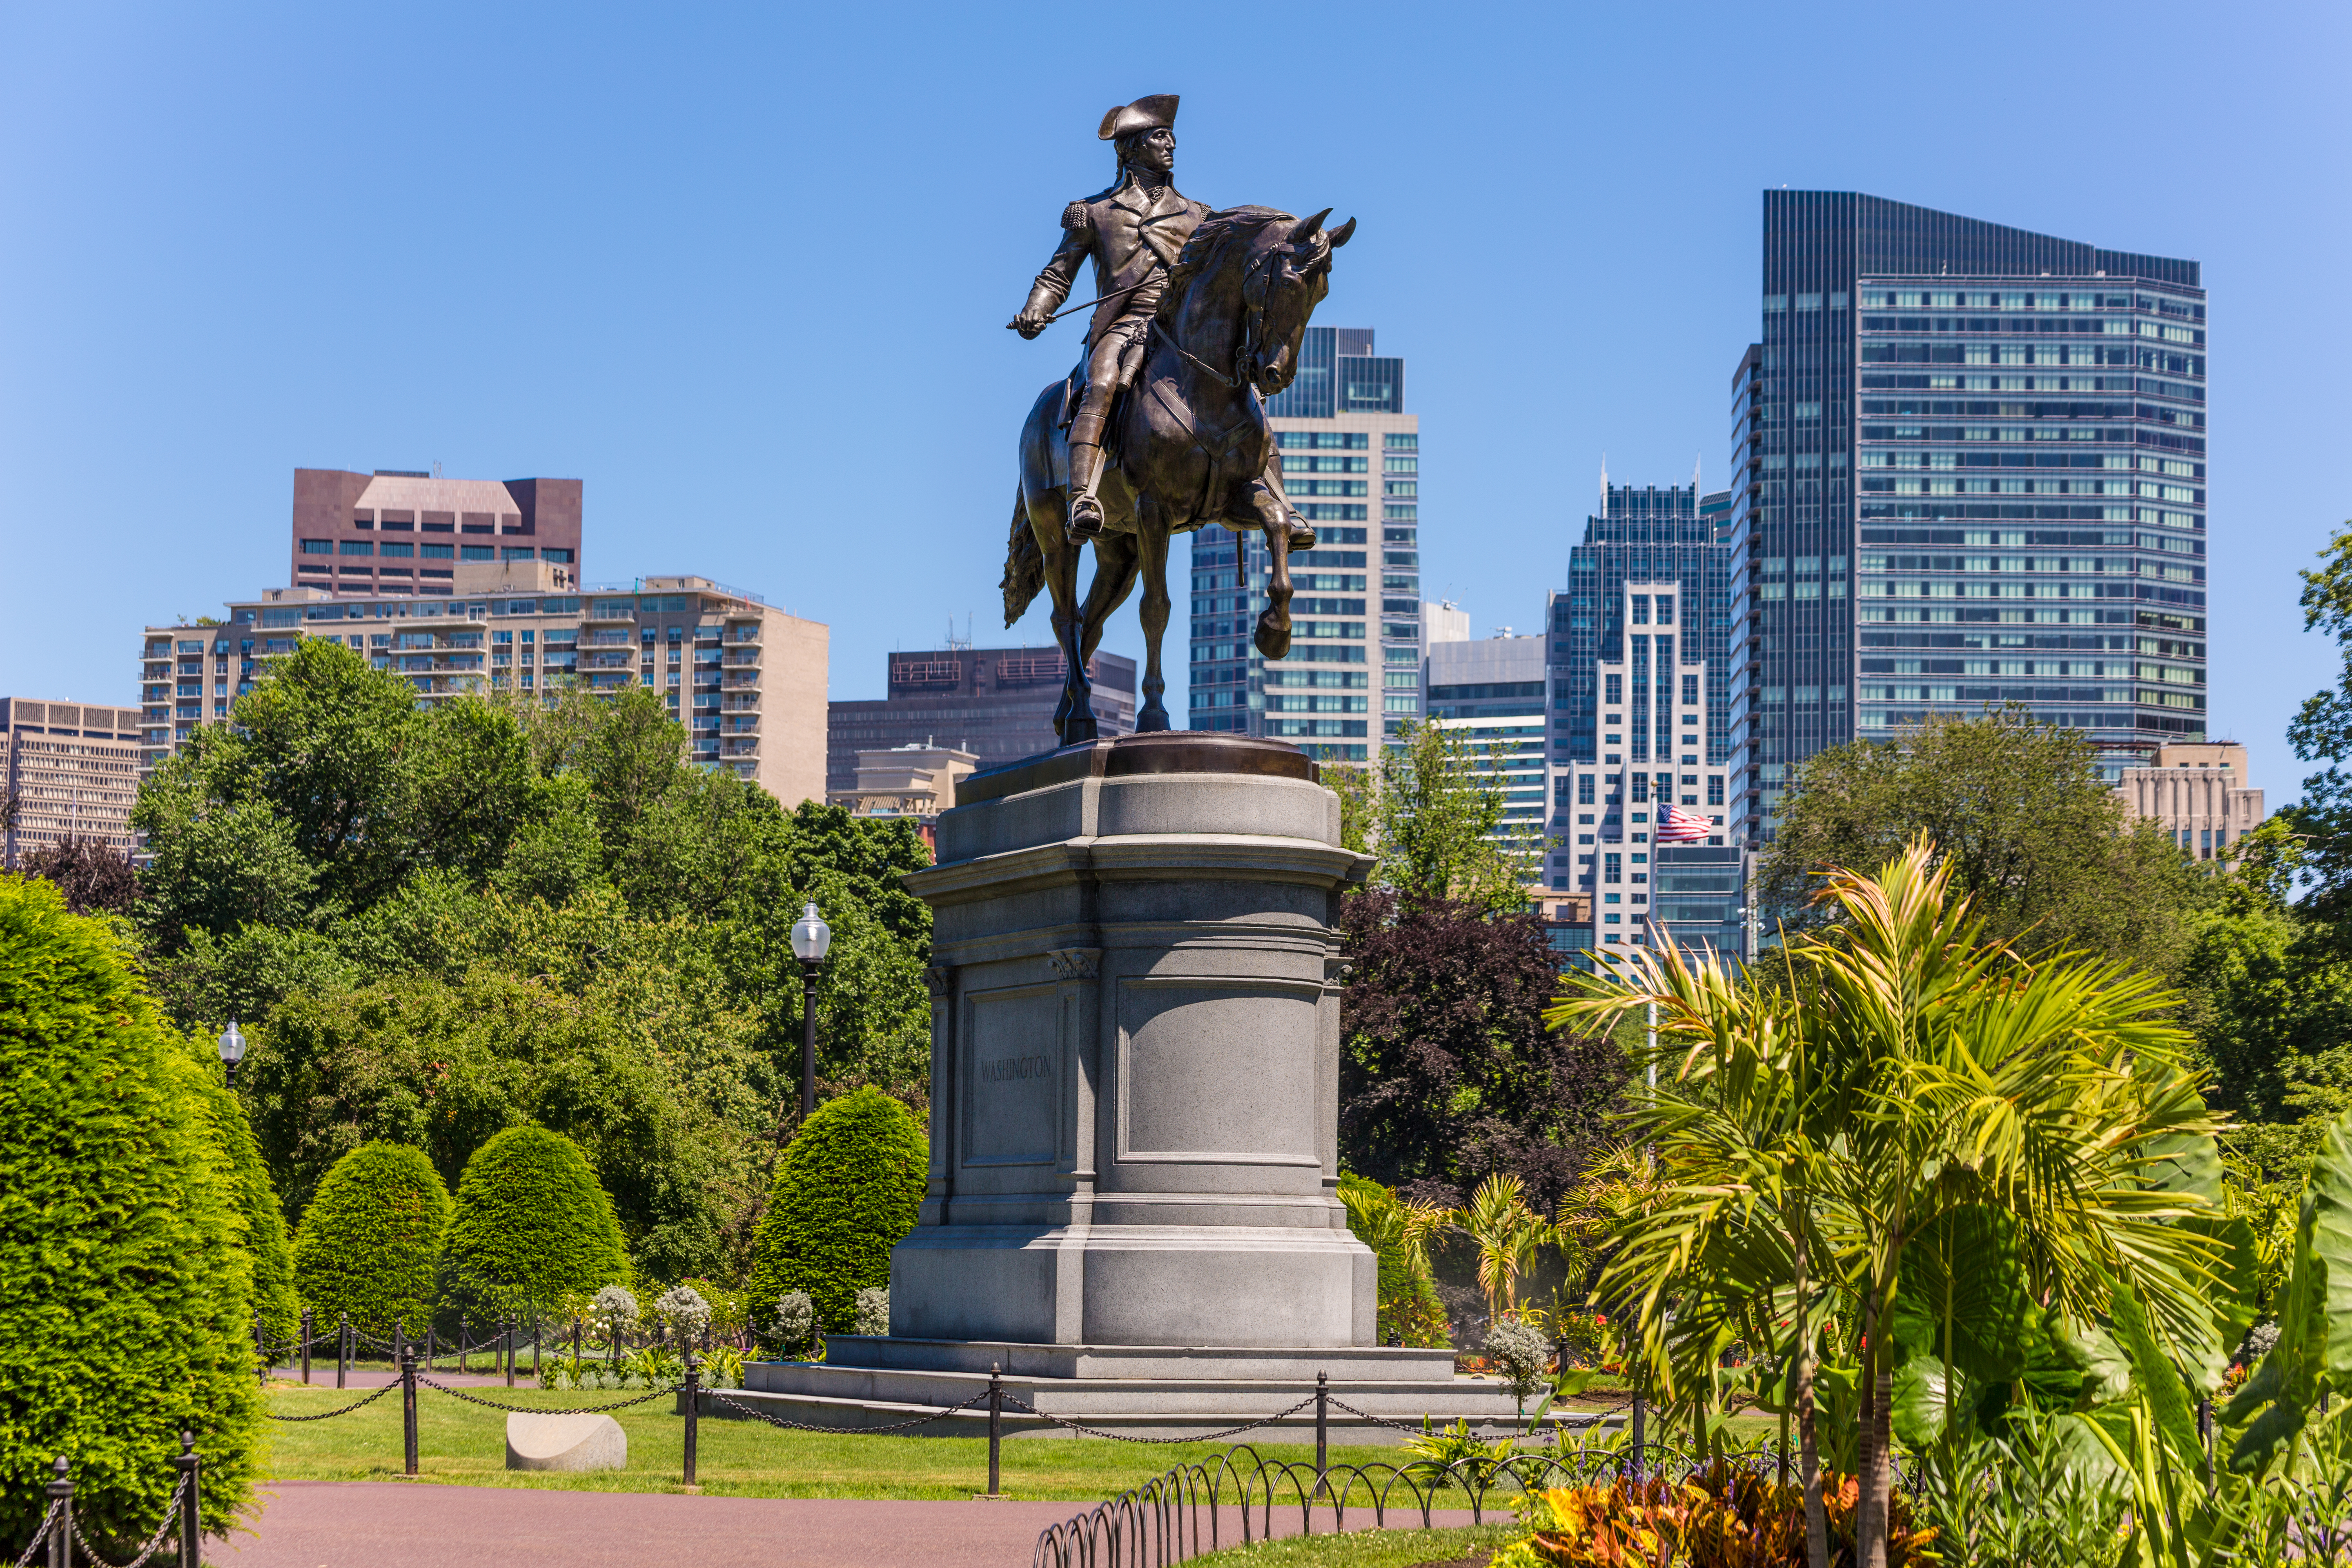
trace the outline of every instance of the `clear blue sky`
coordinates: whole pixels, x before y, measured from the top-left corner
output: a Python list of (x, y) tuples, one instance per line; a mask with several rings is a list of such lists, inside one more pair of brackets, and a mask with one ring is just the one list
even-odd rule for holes
[[(980, 641), (1046, 640), (1041, 612), (1003, 634), (996, 589), (1014, 485), (1013, 443), (1027, 402), (1076, 352), (1075, 322), (1027, 344), (1003, 329), (1055, 241), (1061, 205), (1108, 183), (1099, 114), (1143, 92), (1181, 91), (1179, 184), (1213, 205), (1253, 202), (1360, 219), (1319, 321), (1376, 327), (1423, 420), (1425, 589), (1465, 602), (1477, 629), (1533, 626), (1580, 530), (1601, 453), (1621, 482), (1726, 476), (1729, 374), (1757, 326), (1761, 188), (1851, 188), (2114, 247), (2199, 258), (2211, 294), (2212, 728), (2255, 747), (2254, 778), (2284, 802), (2300, 775), (2281, 734), (2297, 702), (2333, 676), (2333, 648), (2300, 632), (2294, 573), (2351, 510), (2352, 316), (2342, 298), (2352, 235), (2352, 136), (2343, 119), (2352, 10), (2340, 5), (1597, 5), (793, 6), (16, 4), (0, 20), (0, 692), (132, 702), (137, 629), (281, 581), (294, 467), (427, 468), (467, 478), (583, 477), (592, 578), (697, 570), (831, 624), (835, 697), (880, 695), (887, 649), (929, 645), (969, 612)], [(1181, 618), (1171, 632), (1171, 706), (1182, 720)], [(1130, 608), (1110, 646), (1140, 651)]]

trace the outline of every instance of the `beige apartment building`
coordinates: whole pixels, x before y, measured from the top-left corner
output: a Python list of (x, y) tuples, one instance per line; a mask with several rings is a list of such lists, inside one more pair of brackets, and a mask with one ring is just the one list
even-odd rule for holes
[(2126, 820), (2151, 819), (2158, 822), (2185, 852), (2199, 859), (2211, 859), (2265, 818), (2263, 791), (2248, 782), (2248, 752), (2242, 745), (2224, 742), (2164, 743), (2158, 746), (2154, 765), (2124, 769), (2115, 791), (2125, 804)]
[(290, 654), (303, 637), (335, 637), (413, 685), (422, 704), (488, 690), (536, 693), (549, 702), (569, 687), (612, 692), (640, 685), (658, 692), (688, 733), (693, 762), (756, 782), (788, 807), (824, 797), (828, 626), (770, 607), (756, 595), (694, 575), (644, 577), (624, 587), (581, 588), (566, 564), (521, 559), (452, 564), (448, 598), (373, 596), (297, 584), (232, 604), (221, 624), (146, 627), (142, 644), (143, 765), (152, 767), (202, 724), (227, 722), (236, 697), (252, 689), (269, 659)]
[(128, 820), (139, 780), (141, 750), (138, 709), (0, 697), (0, 799), (13, 805), (0, 834), (0, 864), (15, 869), (24, 855), (75, 838), (96, 838), (127, 852), (133, 845)]

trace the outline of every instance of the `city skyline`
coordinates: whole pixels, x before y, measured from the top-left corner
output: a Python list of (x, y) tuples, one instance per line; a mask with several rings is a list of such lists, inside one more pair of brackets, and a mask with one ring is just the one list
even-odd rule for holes
[[(92, 541), (106, 542), (112, 633), (100, 637), (85, 607), (35, 604), (0, 635), (10, 687), (89, 703), (135, 701), (137, 669), (118, 653), (139, 625), (205, 610), (279, 577), (289, 468), (580, 475), (597, 486), (596, 579), (701, 570), (836, 628), (834, 697), (878, 696), (882, 654), (993, 601), (1019, 409), (1072, 362), (1075, 322), (1028, 344), (1003, 330), (1066, 203), (1107, 183), (1101, 110), (1148, 90), (1184, 93), (1177, 184), (1192, 197), (1360, 218), (1318, 321), (1371, 323), (1412, 357), (1411, 404), (1444, 453), (1444, 513), (1421, 538), (1423, 595), (1466, 605), (1478, 629), (1532, 622), (1532, 581), (1554, 587), (1601, 454), (1631, 482), (1725, 484), (1724, 377), (1756, 330), (1762, 190), (1853, 190), (2148, 254), (2198, 258), (2221, 312), (2213, 530), (2235, 529), (2231, 570), (2212, 588), (2210, 712), (2280, 801), (2294, 794), (2284, 723), (2336, 661), (2292, 612), (2298, 570), (2351, 509), (2322, 452), (2352, 395), (2324, 372), (2352, 342), (2352, 325), (2309, 307), (2301, 274), (2352, 219), (2308, 192), (2339, 186), (2351, 156), (2319, 110), (2347, 19), (2312, 9), (2231, 26), (2202, 54), (2197, 133), (2167, 148), (2165, 192), (2052, 154), (2046, 111), (2077, 101), (2086, 51), (2122, 74), (2161, 70), (2189, 10), (2158, 5), (2126, 37), (2081, 15), (2035, 13), (2036, 48), (1970, 109), (1966, 131), (1861, 135), (1850, 96), (1781, 96), (1752, 124), (1750, 85), (1781, 72), (1866, 83), (1935, 32), (1925, 17), (1711, 11), (1675, 64), (1688, 111), (1630, 135), (1652, 89), (1610, 72), (1580, 74), (1580, 134), (1559, 133), (1558, 61), (1652, 58), (1682, 32), (1662, 16), (1485, 16), (1436, 37), (1402, 9), (1336, 32), (1306, 16), (1253, 17), (1269, 50), (1384, 83), (1381, 114), (1339, 134), (1280, 134), (1263, 117), (1264, 78), (1200, 33), (1171, 40), (1129, 18), (1087, 40), (1015, 40), (981, 17), (944, 15), (881, 58), (877, 18), (681, 20), (646, 29), (590, 8), (556, 39), (521, 19), (426, 5), (408, 18), (489, 71), (570, 87), (478, 102), (457, 74), (425, 73), (402, 116), (352, 116), (307, 61), (370, 58), (390, 40), (364, 13), (286, 19), (231, 6), (201, 25), (164, 11), (20, 14), (9, 23), (0, 185), (25, 240), (0, 261), (0, 321), (17, 373), (0, 393), (0, 534), (20, 581), (64, 581)], [(859, 247), (856, 263), (806, 237), (931, 159), (951, 123), (959, 171), (936, 192), (954, 247)], [(904, 399), (844, 395), (848, 368), (882, 361), (913, 371)], [(1467, 222), (1509, 226), (1508, 247), (1462, 247)], [(1040, 617), (976, 636), (1006, 645), (1045, 640)], [(992, 85), (1012, 70), (1051, 85), (1008, 100)], [(822, 57), (845, 68), (803, 82), (783, 62)], [(1131, 657), (1141, 640), (1125, 616), (1107, 646)], [(1149, 39), (1148, 68), (1101, 65)], [(385, 215), (417, 240), (378, 238)]]

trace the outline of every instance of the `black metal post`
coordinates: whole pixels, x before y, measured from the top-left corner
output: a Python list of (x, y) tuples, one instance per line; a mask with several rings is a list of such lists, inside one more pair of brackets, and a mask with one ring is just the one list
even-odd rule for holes
[(576, 1375), (582, 1360), (583, 1347), (583, 1325), (581, 1320), (575, 1315), (572, 1336), (572, 1354), (573, 1370)]
[(1000, 1363), (992, 1363), (992, 1370), (989, 1397), (988, 1496), (994, 1497), (1000, 1495), (1000, 1458), (1001, 1455), (1003, 1395)]
[(690, 1488), (697, 1485), (699, 1385), (699, 1361), (690, 1342), (686, 1352), (684, 1387), (685, 1397), (684, 1457), (684, 1484)]
[(178, 1560), (181, 1568), (201, 1568), (200, 1459), (194, 1449), (193, 1432), (184, 1431), (182, 1435), (183, 1452), (172, 1461), (182, 1475), (184, 1486), (180, 1511), (180, 1538)]
[(1644, 1479), (1645, 1402), (1637, 1380), (1631, 1407), (1631, 1441), (1633, 1468), (1633, 1478), (1637, 1485)]
[(404, 1473), (411, 1478), (418, 1474), (418, 1438), (415, 1357), (413, 1347), (404, 1348), (401, 1363), (403, 1401)]
[(541, 1319), (535, 1310), (531, 1319), (531, 1346), (533, 1352), (533, 1372), (535, 1383), (539, 1381), (541, 1373), (541, 1342), (542, 1336)]
[(301, 1378), (306, 1386), (311, 1382), (311, 1356), (314, 1330), (314, 1316), (312, 1308), (305, 1307), (301, 1315), (300, 1331), (302, 1339), (301, 1356)]
[(804, 1124), (814, 1110), (814, 1063), (816, 1031), (815, 1004), (816, 984), (821, 961), (803, 961), (804, 985), (800, 1116)]
[(339, 1390), (346, 1387), (349, 1362), (350, 1329), (348, 1310), (340, 1312), (338, 1335), (336, 1386)]
[(468, 1323), (467, 1316), (461, 1312), (459, 1325), (458, 1373), (463, 1373), (468, 1371), (468, 1355), (467, 1338)]
[(508, 1388), (515, 1386), (516, 1355), (515, 1319), (511, 1314), (505, 1320), (502, 1352), (505, 1367), (505, 1382)]
[(1318, 1371), (1315, 1405), (1316, 1468), (1319, 1486), (1328, 1472), (1328, 1372)]
[(429, 1323), (425, 1338), (425, 1369), (429, 1372), (435, 1368), (436, 1326)]
[(266, 1384), (270, 1368), (267, 1344), (264, 1338), (261, 1314), (257, 1310), (253, 1317), (252, 1337), (256, 1352), (257, 1381)]
[(58, 1513), (48, 1538), (48, 1561), (51, 1568), (71, 1568), (71, 1507), (74, 1489), (70, 1476), (69, 1460), (60, 1454), (53, 1462), (54, 1479), (46, 1488), (47, 1499)]

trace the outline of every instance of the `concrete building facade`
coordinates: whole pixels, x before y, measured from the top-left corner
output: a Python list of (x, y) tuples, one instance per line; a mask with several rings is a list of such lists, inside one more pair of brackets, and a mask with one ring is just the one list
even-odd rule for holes
[(500, 481), (443, 479), (427, 471), (376, 470), (373, 473), (297, 468), (295, 476), (288, 583), (338, 594), (370, 595), (452, 595), (457, 565), (540, 561), (551, 564), (569, 584), (582, 582), (583, 481), (570, 479), (533, 479)]
[(9, 805), (0, 840), (0, 865), (16, 869), (24, 855), (77, 839), (95, 839), (127, 852), (134, 846), (128, 819), (139, 783), (142, 750), (139, 709), (0, 697), (0, 798)]
[(1427, 646), (1423, 672), (1429, 724), (1463, 732), (1477, 778), (1501, 790), (1505, 807), (1497, 837), (1527, 857), (1528, 880), (1539, 882), (1547, 811), (1547, 763), (1544, 744), (1547, 675), (1544, 638), (1537, 636), (1502, 636), (1478, 640), (1450, 640)]
[(2265, 819), (2264, 791), (2250, 784), (2246, 748), (2233, 742), (2167, 743), (2158, 747), (2150, 765), (2123, 770), (2116, 787), (2128, 821), (2156, 820), (2185, 854), (2199, 859), (2228, 858), (2229, 847)]
[[(1056, 749), (1059, 743), (1054, 726), (1066, 669), (1064, 655), (1053, 646), (992, 648), (955, 646), (889, 654), (887, 695), (884, 699), (836, 700), (828, 705), (825, 780), (829, 796), (856, 793), (861, 753), (940, 746), (973, 755), (982, 770)], [(1134, 733), (1137, 700), (1137, 666), (1124, 657), (1098, 651), (1088, 665), (1094, 713), (1102, 739)]]
[(569, 688), (612, 693), (637, 685), (657, 691), (688, 734), (691, 761), (756, 782), (787, 806), (825, 796), (822, 753), (829, 628), (770, 607), (755, 595), (691, 575), (639, 578), (626, 586), (579, 590), (561, 563), (521, 561), (457, 563), (447, 599), (409, 596), (366, 598), (299, 584), (232, 604), (218, 625), (148, 626), (142, 638), (143, 763), (151, 768), (202, 724), (228, 722), (236, 697), (252, 689), (270, 660), (291, 654), (304, 637), (333, 637), (413, 685), (420, 704), (501, 690), (551, 704)]
[(1318, 531), (1318, 548), (1291, 555), (1293, 642), (1284, 660), (1265, 661), (1251, 642), (1256, 616), (1263, 610), (1269, 563), (1261, 536), (1203, 527), (1193, 539), (1190, 728), (1286, 740), (1320, 761), (1366, 762), (1371, 743), (1421, 715), (1422, 621), (1418, 542), (1419, 428), (1417, 416), (1404, 412), (1404, 361), (1375, 354), (1372, 329), (1308, 327), (1294, 384), (1266, 405), (1291, 504)]

